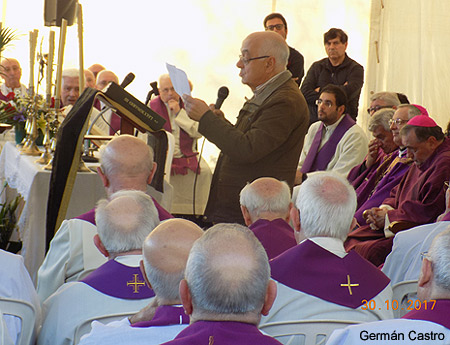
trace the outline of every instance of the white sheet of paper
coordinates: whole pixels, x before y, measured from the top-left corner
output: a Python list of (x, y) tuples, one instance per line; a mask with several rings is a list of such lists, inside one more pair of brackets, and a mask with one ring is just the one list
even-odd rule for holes
[(191, 92), (188, 80), (187, 75), (183, 70), (177, 68), (176, 66), (166, 63), (166, 67), (168, 71), (174, 88), (177, 94), (181, 96), (184, 94), (191, 96)]

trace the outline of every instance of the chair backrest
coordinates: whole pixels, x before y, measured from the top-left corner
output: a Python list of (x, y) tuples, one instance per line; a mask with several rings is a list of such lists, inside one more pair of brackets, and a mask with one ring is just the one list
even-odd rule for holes
[(295, 344), (314, 345), (325, 344), (328, 338), (335, 329), (344, 328), (349, 325), (361, 323), (359, 321), (337, 320), (296, 320), (298, 321), (275, 322), (265, 324), (260, 326), (260, 330), (268, 334), (284, 344), (294, 345)]
[(401, 317), (411, 310), (411, 305), (414, 309), (414, 302), (417, 298), (417, 292), (418, 280), (410, 280), (396, 283), (392, 288), (393, 292), (393, 296), (391, 305), (396, 319)]
[(0, 298), (0, 310), (3, 315), (10, 315), (15, 316), (21, 319), (21, 330), (17, 345), (29, 345), (34, 344), (36, 311), (33, 305), (27, 302), (19, 300), (4, 298)]
[(74, 340), (73, 344), (75, 345), (79, 343), (82, 336), (90, 332), (91, 330), (91, 324), (93, 321), (97, 321), (102, 323), (105, 324), (125, 318), (135, 314), (136, 313), (131, 313), (127, 312), (129, 313), (119, 313), (100, 316), (91, 318), (78, 325), (76, 329), (75, 330)]

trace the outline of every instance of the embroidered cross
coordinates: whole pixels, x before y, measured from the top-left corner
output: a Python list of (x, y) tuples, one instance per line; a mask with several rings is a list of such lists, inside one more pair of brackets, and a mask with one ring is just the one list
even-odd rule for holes
[(127, 286), (133, 286), (133, 293), (139, 293), (139, 287), (145, 285), (145, 282), (143, 282), (139, 281), (138, 276), (138, 274), (134, 274), (134, 281), (131, 281), (127, 282)]
[(351, 284), (350, 281), (350, 277), (351, 276), (347, 275), (347, 284), (340, 284), (341, 287), (348, 287), (349, 293), (351, 296), (352, 294), (351, 286), (352, 288), (352, 286), (356, 287), (360, 285), (358, 284)]

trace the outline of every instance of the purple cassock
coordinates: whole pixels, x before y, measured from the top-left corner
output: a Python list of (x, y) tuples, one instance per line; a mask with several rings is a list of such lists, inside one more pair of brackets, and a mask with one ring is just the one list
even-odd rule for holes
[(166, 305), (162, 305), (164, 306), (159, 306), (156, 310), (152, 320), (148, 321), (144, 321), (131, 324), (131, 327), (135, 327), (139, 328), (140, 327), (165, 326), (183, 324), (189, 324), (189, 317), (185, 313), (183, 307), (178, 307)]
[[(361, 175), (357, 180), (361, 180), (361, 176), (365, 176), (364, 180), (361, 182), (356, 190), (358, 203), (355, 217), (360, 225), (365, 225), (366, 223), (362, 215), (364, 211), (373, 207), (377, 207), (381, 205), (385, 199), (389, 197), (391, 192), (400, 182), (403, 176), (409, 168), (412, 163), (412, 160), (406, 157), (406, 149), (400, 156), (398, 149), (390, 154), (385, 156), (378, 168), (374, 169), (366, 169), (371, 171), (370, 173)], [(354, 182), (357, 183), (356, 179)]]
[(270, 262), (272, 278), (280, 283), (293, 289), (339, 305), (355, 309), (361, 307), (364, 300), (369, 300), (373, 298), (386, 288), (390, 281), (382, 272), (369, 262), (353, 251), (349, 252), (343, 259), (337, 256), (311, 241), (307, 240), (285, 252)]
[(449, 329), (450, 329), (450, 299), (438, 299), (433, 307), (433, 301), (427, 301), (427, 303), (422, 302), (420, 309), (414, 309), (406, 314), (401, 318), (407, 319), (411, 319), (428, 321), (439, 324)]
[[(413, 222), (418, 225), (426, 224), (434, 222), (438, 216), (444, 212), (445, 208), (445, 198), (444, 181), (447, 181), (450, 175), (450, 139), (446, 138), (443, 142), (425, 162), (419, 166), (415, 163), (408, 169), (398, 186), (392, 190), (389, 198), (385, 199), (382, 203), (394, 208), (387, 213), (390, 222), (399, 221)], [(383, 229), (373, 230), (367, 225), (353, 230), (349, 235), (345, 244), (346, 251), (354, 249), (361, 255), (366, 258), (377, 266), (382, 264), (392, 248), (393, 237), (386, 238)]]
[(188, 344), (197, 345), (201, 344), (210, 345), (225, 345), (234, 344), (263, 345), (282, 344), (270, 336), (263, 335), (258, 329), (256, 325), (245, 323), (229, 321), (197, 321), (189, 326), (179, 333), (175, 339), (163, 344)]
[[(172, 162), (172, 166), (171, 173), (174, 174), (187, 175), (187, 169), (191, 170), (195, 173), (200, 172), (200, 168), (198, 164), (197, 153), (192, 151), (193, 143), (194, 139), (189, 136), (181, 127), (180, 129), (179, 140), (180, 150), (184, 156), (180, 158), (173, 158)], [(150, 108), (163, 117), (166, 121), (163, 128), (168, 132), (172, 133), (172, 129), (171, 122), (166, 106), (159, 95), (150, 102)], [(180, 98), (180, 108), (184, 108), (184, 104)]]
[(264, 219), (259, 219), (248, 227), (250, 228), (261, 243), (266, 251), (269, 260), (277, 256), (297, 244), (295, 239), (294, 232), (290, 225), (283, 219), (279, 218), (271, 221)]
[(146, 284), (139, 267), (133, 267), (127, 266), (113, 260), (110, 260), (98, 268), (81, 281), (98, 291), (106, 295), (117, 298), (126, 299), (147, 299), (155, 296), (154, 292)]
[(321, 171), (325, 170), (335, 153), (337, 145), (348, 129), (350, 129), (356, 123), (349, 115), (345, 115), (341, 122), (337, 126), (326, 143), (319, 149), (322, 138), (322, 134), (324, 127), (323, 123), (319, 126), (307, 155), (306, 156), (302, 166), (301, 171), (303, 174), (316, 171)]
[[(152, 197), (152, 200), (158, 212), (158, 214), (160, 221), (167, 220), (165, 219), (175, 218), (167, 211)], [(75, 218), (89, 222), (94, 225), (96, 225), (95, 220), (95, 208), (94, 208), (89, 211)]]

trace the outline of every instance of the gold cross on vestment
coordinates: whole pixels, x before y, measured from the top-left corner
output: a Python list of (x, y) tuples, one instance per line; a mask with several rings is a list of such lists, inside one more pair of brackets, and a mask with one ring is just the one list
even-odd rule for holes
[(350, 281), (350, 277), (351, 276), (347, 275), (347, 284), (340, 284), (341, 287), (348, 287), (349, 293), (351, 296), (352, 294), (351, 286), (352, 288), (352, 286), (356, 287), (360, 285), (358, 284), (351, 284)]
[(146, 284), (143, 282), (139, 281), (138, 276), (138, 274), (134, 274), (134, 281), (131, 281), (127, 282), (127, 286), (133, 286), (133, 293), (139, 293), (139, 287)]

